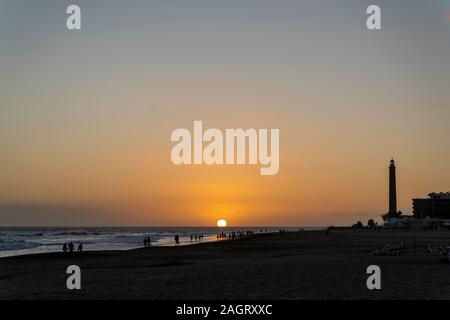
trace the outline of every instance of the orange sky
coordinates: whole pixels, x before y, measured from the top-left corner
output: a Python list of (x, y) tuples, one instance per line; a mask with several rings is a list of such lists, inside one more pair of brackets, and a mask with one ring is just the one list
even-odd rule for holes
[[(176, 8), (163, 1), (127, 6), (123, 3), (110, 4), (107, 11), (96, 1), (81, 1), (82, 8), (93, 17), (81, 32), (71, 33), (59, 26), (59, 12), (65, 11), (61, 2), (41, 1), (30, 16), (22, 8), (22, 1), (7, 2), (4, 7), (10, 14), (0, 21), (0, 39), (9, 44), (0, 57), (3, 72), (0, 76), (0, 224), (185, 225), (214, 225), (219, 218), (226, 218), (230, 225), (339, 225), (376, 218), (387, 211), (388, 164), (393, 156), (398, 166), (398, 208), (411, 213), (411, 198), (450, 189), (450, 142), (449, 138), (450, 104), (449, 24), (443, 18), (450, 10), (447, 2), (428, 4), (418, 1), (405, 12), (406, 0), (384, 5), (387, 23), (381, 32), (370, 33), (364, 27), (365, 3), (360, 1), (331, 2), (322, 0), (306, 2), (282, 1), (274, 7), (272, 2), (250, 0), (225, 3), (219, 7), (207, 3), (179, 4)], [(180, 127), (192, 130), (193, 120), (202, 120), (205, 128), (255, 128), (280, 129), (280, 170), (276, 176), (260, 176), (259, 166), (174, 166), (170, 160), (172, 131)], [(420, 21), (409, 18), (420, 14)]]

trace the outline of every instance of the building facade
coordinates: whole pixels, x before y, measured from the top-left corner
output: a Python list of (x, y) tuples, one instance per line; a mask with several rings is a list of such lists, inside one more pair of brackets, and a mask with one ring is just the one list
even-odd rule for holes
[(429, 218), (450, 219), (450, 193), (449, 192), (445, 193), (430, 193), (429, 198), (423, 199), (413, 199), (413, 214), (415, 218)]

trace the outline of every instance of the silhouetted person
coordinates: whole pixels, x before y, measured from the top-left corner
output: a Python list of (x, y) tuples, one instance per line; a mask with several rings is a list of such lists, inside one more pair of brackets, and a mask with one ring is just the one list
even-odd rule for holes
[(71, 241), (69, 244), (69, 250), (71, 253), (74, 252), (74, 245)]
[(147, 238), (147, 245), (149, 249), (151, 246), (151, 239), (149, 235)]
[(176, 236), (175, 234), (175, 241), (177, 245), (180, 244), (179, 239), (178, 233)]
[(64, 243), (63, 247), (63, 251), (65, 254), (68, 250), (68, 246), (67, 243)]
[(78, 247), (78, 252), (80, 252), (80, 254), (83, 250), (83, 245), (81, 242)]

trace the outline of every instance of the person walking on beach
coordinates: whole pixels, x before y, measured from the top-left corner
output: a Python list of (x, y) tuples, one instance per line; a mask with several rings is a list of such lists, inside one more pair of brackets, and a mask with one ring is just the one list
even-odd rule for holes
[(63, 247), (63, 251), (65, 254), (68, 250), (68, 246), (67, 243), (64, 243)]
[(80, 241), (78, 248), (78, 252), (80, 252), (80, 254), (83, 250), (83, 245)]
[(178, 233), (176, 236), (175, 234), (175, 241), (178, 246), (180, 244), (179, 239)]
[(143, 243), (144, 243), (144, 247), (147, 248), (149, 248), (151, 245), (151, 241), (150, 236), (146, 236), (148, 237), (145, 237)]
[(73, 242), (70, 242), (69, 245), (69, 250), (72, 254), (74, 251), (74, 246)]

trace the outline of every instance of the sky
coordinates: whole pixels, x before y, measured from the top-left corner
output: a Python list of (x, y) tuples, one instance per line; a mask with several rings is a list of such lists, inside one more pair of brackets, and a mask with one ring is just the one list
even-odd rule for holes
[[(442, 0), (361, 1), (245, 0), (213, 1), (209, 0), (121, 1), (0, 0), (0, 225), (102, 225), (211, 226), (221, 217), (234, 226), (274, 225), (305, 226), (343, 225), (379, 217), (388, 209), (388, 167), (391, 157), (397, 162), (398, 209), (410, 214), (412, 197), (426, 197), (429, 192), (450, 190), (450, 42), (450, 2)], [(276, 176), (260, 176), (258, 166), (176, 166), (171, 161), (171, 132), (178, 128), (193, 129), (193, 120), (202, 120), (205, 128), (280, 128), (280, 170)], [(82, 30), (69, 32), (66, 27), (66, 6), (79, 4), (82, 14)], [(382, 30), (370, 31), (366, 28), (366, 9), (370, 3), (381, 6)]]

